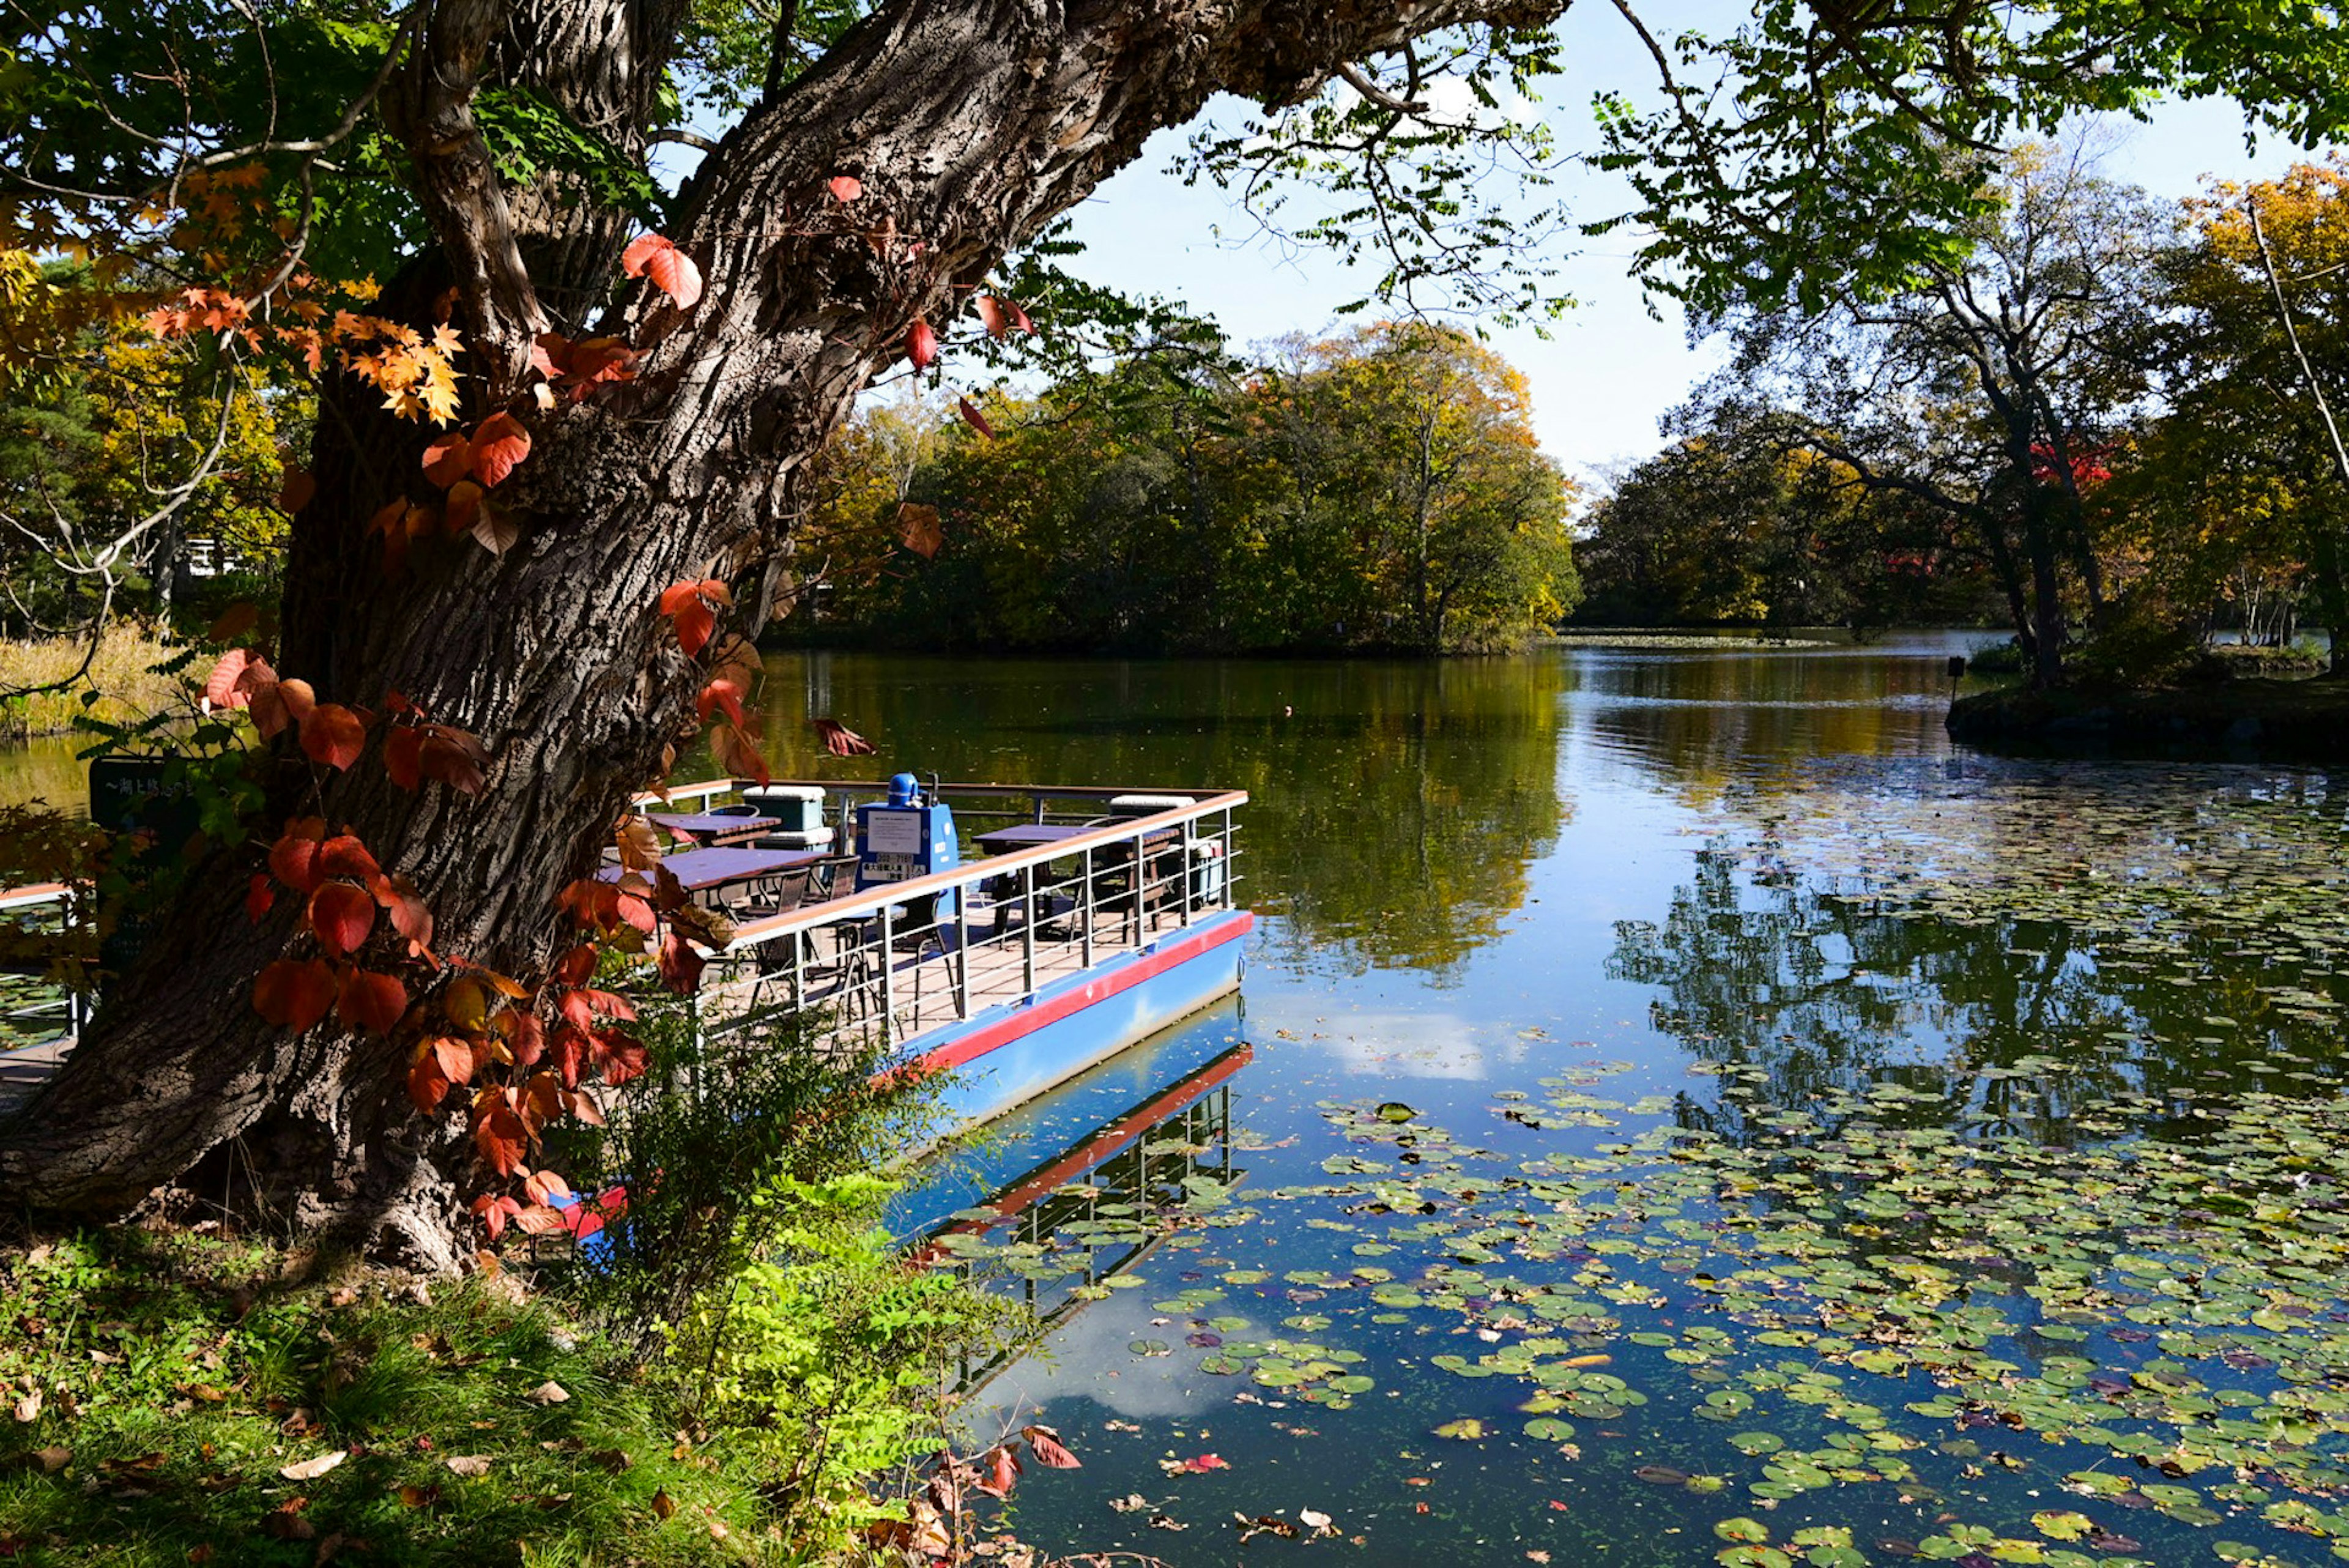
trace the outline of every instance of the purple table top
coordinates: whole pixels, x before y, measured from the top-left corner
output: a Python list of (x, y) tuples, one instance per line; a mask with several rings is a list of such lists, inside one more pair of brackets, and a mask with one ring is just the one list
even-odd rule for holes
[[(712, 847), (676, 853), (666, 857), (663, 862), (688, 891), (699, 891), (733, 883), (749, 881), (824, 857), (821, 851), (770, 850), (744, 847)], [(601, 879), (616, 882), (625, 873), (619, 866), (605, 866), (596, 873)]]
[(730, 815), (719, 813), (678, 814), (648, 814), (646, 820), (675, 832), (695, 835), (762, 833), (779, 826), (780, 818), (761, 815)]
[[(992, 855), (1057, 843), (1081, 835), (1102, 831), (1103, 825), (1058, 824), (1021, 824), (992, 830), (976, 836), (975, 842)], [(1173, 835), (1174, 828), (1153, 829), (1145, 837), (1145, 843), (1155, 843)]]

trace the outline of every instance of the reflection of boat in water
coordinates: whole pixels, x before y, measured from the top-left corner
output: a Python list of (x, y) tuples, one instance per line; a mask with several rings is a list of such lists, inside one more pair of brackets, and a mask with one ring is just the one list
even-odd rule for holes
[[(928, 1238), (921, 1251), (934, 1261), (967, 1260), (977, 1266), (1009, 1249), (1031, 1253), (1066, 1241), (1072, 1269), (1050, 1279), (1019, 1277), (1019, 1293), (1039, 1328), (1049, 1328), (1088, 1304), (1086, 1292), (1151, 1253), (1168, 1234), (1151, 1216), (1185, 1198), (1185, 1179), (1204, 1178), (1228, 1190), (1246, 1177), (1234, 1164), (1231, 1081), (1253, 1059), (1252, 1046), (1237, 1037), (1241, 1014), (1236, 1002), (1130, 1048), (994, 1126), (976, 1147), (945, 1151), (892, 1208), (892, 1230), (906, 1239)], [(960, 1386), (974, 1389), (1001, 1369), (1005, 1356), (965, 1367)]]

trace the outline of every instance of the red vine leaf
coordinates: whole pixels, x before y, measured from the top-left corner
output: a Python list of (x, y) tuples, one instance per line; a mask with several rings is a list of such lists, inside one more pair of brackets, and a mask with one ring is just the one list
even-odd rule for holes
[(425, 737), (421, 729), (412, 726), (399, 726), (392, 729), (386, 736), (383, 753), (387, 772), (396, 784), (406, 790), (416, 791), (421, 784), (420, 754)]
[(335, 1002), (337, 988), (335, 971), (322, 960), (305, 961), (279, 960), (265, 967), (255, 980), (253, 997), (256, 1009), (268, 1022), (301, 1033), (323, 1020)]
[(297, 466), (288, 466), (284, 469), (280, 492), (276, 499), (277, 508), (290, 515), (300, 513), (315, 498), (316, 488), (315, 478), (309, 472)]
[(657, 965), (663, 983), (678, 995), (691, 995), (697, 991), (706, 961), (703, 955), (673, 929), (663, 935), (658, 953)]
[(453, 1085), (460, 1085), (469, 1082), (475, 1065), (475, 1057), (471, 1045), (463, 1039), (449, 1036), (439, 1036), (430, 1040), (429, 1048), (441, 1075)]
[(358, 838), (347, 833), (326, 840), (320, 848), (317, 864), (321, 874), (330, 877), (347, 877), (370, 882), (383, 877), (381, 868)]
[(436, 1110), (452, 1085), (440, 1071), (436, 1059), (428, 1052), (411, 1065), (407, 1081), (408, 1095), (418, 1110), (429, 1115)]
[(281, 883), (301, 893), (309, 893), (318, 886), (323, 875), (318, 867), (318, 856), (325, 836), (325, 822), (319, 817), (305, 817), (289, 822), (278, 840), (272, 846), (269, 857), (270, 868)]
[(434, 485), (446, 491), (466, 477), (472, 466), (471, 441), (460, 432), (451, 432), (438, 437), (426, 447), (421, 462), (425, 476)]
[(403, 877), (378, 877), (370, 886), (376, 900), (388, 911), (395, 931), (408, 941), (412, 956), (425, 956), (435, 924), (431, 914), (409, 879)]
[(1065, 1469), (1081, 1468), (1081, 1461), (1059, 1441), (1055, 1429), (1039, 1425), (1031, 1425), (1022, 1428), (1022, 1436), (1027, 1439), (1031, 1452), (1039, 1462), (1050, 1468)]
[(484, 1088), (475, 1098), (472, 1128), (475, 1144), (483, 1160), (502, 1177), (509, 1176), (523, 1164), (528, 1136), (527, 1128), (501, 1089)]
[(842, 757), (874, 754), (876, 749), (869, 741), (833, 718), (813, 719), (811, 722), (831, 754)]
[(388, 1033), (405, 1013), (409, 1002), (405, 987), (397, 976), (355, 968), (342, 978), (336, 1014), (346, 1024), (378, 1033)]
[(485, 787), (486, 748), (475, 734), (450, 725), (436, 723), (425, 726), (419, 761), (421, 774), (468, 795), (479, 795)]
[(363, 944), (374, 927), (377, 912), (374, 898), (362, 889), (346, 882), (327, 882), (312, 893), (307, 909), (309, 922), (321, 945), (331, 958), (347, 957)]
[(269, 670), (255, 649), (237, 647), (222, 655), (207, 679), (204, 690), (205, 700), (215, 709), (244, 708), (252, 699), (253, 671)]
[(703, 688), (696, 701), (698, 718), (706, 724), (714, 710), (722, 710), (733, 724), (740, 726), (746, 722), (742, 702), (747, 693), (740, 683), (732, 680), (721, 679), (709, 681)]
[(989, 337), (999, 339), (1005, 336), (1010, 327), (1008, 314), (1000, 302), (989, 295), (978, 294), (973, 296), (973, 307)]
[(356, 711), (336, 703), (318, 703), (299, 722), (302, 750), (316, 763), (346, 771), (357, 759), (364, 748), (365, 724)]
[(916, 320), (908, 330), (905, 340), (905, 352), (917, 371), (926, 369), (939, 358), (939, 341), (936, 332), (926, 320)]
[(965, 422), (983, 437), (991, 440), (996, 436), (992, 426), (968, 396), (958, 398), (958, 413)]
[(445, 504), (445, 527), (451, 535), (461, 534), (474, 527), (482, 507), (483, 490), (478, 481), (467, 477), (450, 487)]
[(938, 510), (936, 506), (907, 502), (900, 504), (896, 518), (899, 541), (907, 548), (927, 559), (935, 557), (944, 543)]
[(529, 431), (510, 414), (501, 411), (483, 420), (471, 442), (471, 473), (486, 486), (493, 487), (504, 481), (533, 450)]
[(255, 872), (251, 877), (245, 899), (245, 908), (250, 922), (258, 923), (274, 903), (274, 894), (268, 873)]
[(703, 286), (698, 265), (671, 241), (657, 234), (647, 234), (633, 241), (622, 254), (623, 271), (629, 276), (648, 276), (683, 308), (690, 309), (701, 296)]
[(619, 1086), (647, 1072), (648, 1062), (643, 1044), (632, 1037), (614, 1033), (593, 1037), (593, 1055), (602, 1069), (606, 1086)]
[(688, 658), (696, 656), (708, 642), (715, 628), (714, 611), (697, 597), (678, 613), (674, 619), (676, 632), (681, 648)]
[(827, 190), (835, 201), (844, 204), (855, 202), (864, 194), (864, 189), (860, 180), (851, 175), (835, 175), (827, 181)]
[(1024, 335), (1033, 335), (1038, 329), (1027, 312), (1017, 302), (1007, 302), (1014, 327)]
[(501, 556), (519, 540), (520, 523), (512, 511), (492, 502), (482, 506), (471, 529), (473, 538), (494, 556)]
[(771, 776), (769, 765), (754, 742), (742, 730), (731, 725), (711, 725), (709, 735), (713, 757), (728, 774), (738, 777), (755, 777), (761, 786), (770, 783)]

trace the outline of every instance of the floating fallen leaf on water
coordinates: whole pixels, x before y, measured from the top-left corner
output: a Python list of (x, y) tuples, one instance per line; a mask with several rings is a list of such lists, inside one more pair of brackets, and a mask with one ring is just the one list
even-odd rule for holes
[(1187, 1459), (1163, 1458), (1159, 1462), (1161, 1469), (1169, 1475), (1202, 1473), (1231, 1468), (1228, 1462), (1214, 1453), (1206, 1453)]
[(1123, 1513), (1145, 1510), (1151, 1506), (1149, 1501), (1137, 1492), (1120, 1498), (1110, 1500), (1108, 1505), (1112, 1511)]
[(348, 1456), (348, 1449), (338, 1449), (317, 1456), (312, 1459), (282, 1467), (277, 1473), (284, 1479), (299, 1481), (305, 1481), (322, 1476), (340, 1465)]
[(1481, 1440), (1486, 1434), (1486, 1429), (1482, 1420), (1473, 1417), (1463, 1417), (1434, 1428), (1434, 1436), (1465, 1441)]
[(1636, 1479), (1650, 1484), (1662, 1486), (1684, 1486), (1692, 1478), (1691, 1473), (1674, 1467), (1663, 1465), (1644, 1465), (1636, 1468), (1632, 1472)]

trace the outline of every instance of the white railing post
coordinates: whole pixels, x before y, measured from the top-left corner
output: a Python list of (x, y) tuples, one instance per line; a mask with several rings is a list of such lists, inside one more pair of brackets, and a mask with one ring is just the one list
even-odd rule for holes
[(1037, 988), (1035, 928), (1036, 914), (1035, 893), (1035, 866), (1031, 863), (1021, 867), (1023, 888), (1021, 902), (1023, 979), (1023, 1000), (1031, 999)]
[(1081, 957), (1083, 966), (1090, 968), (1093, 961), (1093, 924), (1096, 904), (1094, 850), (1089, 846), (1083, 851), (1082, 861), (1083, 897), (1082, 903)]
[(879, 981), (883, 1022), (883, 1044), (885, 1052), (893, 1050), (895, 1044), (894, 940), (891, 906), (885, 903), (879, 910), (878, 930), (880, 941), (878, 960), (880, 966)]

